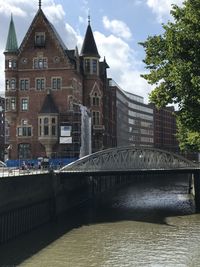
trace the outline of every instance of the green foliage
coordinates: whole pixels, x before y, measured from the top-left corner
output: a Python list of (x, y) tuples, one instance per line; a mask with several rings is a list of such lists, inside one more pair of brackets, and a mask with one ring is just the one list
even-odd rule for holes
[(179, 121), (178, 125), (179, 125), (178, 129), (177, 138), (179, 140), (180, 144), (180, 149), (184, 151), (200, 151), (200, 133), (198, 132), (194, 132), (190, 131), (184, 127), (183, 127), (181, 123)]
[[(161, 35), (148, 37), (146, 41), (142, 43), (140, 43), (144, 48), (146, 55), (144, 62), (149, 73), (141, 76), (145, 78), (150, 84), (155, 86), (149, 97), (150, 101), (156, 104), (157, 107), (163, 107), (169, 104), (177, 104), (179, 109), (177, 116), (179, 120), (179, 127), (184, 130), (183, 132), (187, 133), (187, 137), (183, 140), (180, 135), (181, 130), (179, 133), (179, 139), (182, 147), (185, 147), (182, 144), (191, 142), (191, 149), (199, 147), (200, 119), (200, 22), (200, 0), (186, 0), (181, 8), (173, 4), (171, 12), (174, 21), (163, 25), (164, 33)], [(197, 146), (194, 146), (195, 142), (197, 142)]]

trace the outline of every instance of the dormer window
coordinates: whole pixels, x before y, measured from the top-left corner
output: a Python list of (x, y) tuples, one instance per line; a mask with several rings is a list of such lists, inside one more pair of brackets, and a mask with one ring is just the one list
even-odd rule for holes
[(35, 35), (35, 47), (42, 48), (40, 47), (45, 47), (45, 33), (43, 32), (36, 32)]

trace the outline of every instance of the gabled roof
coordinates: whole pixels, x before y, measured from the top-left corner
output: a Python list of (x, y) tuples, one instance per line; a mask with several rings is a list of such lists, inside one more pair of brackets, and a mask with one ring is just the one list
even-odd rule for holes
[(75, 54), (75, 50), (74, 49), (72, 50), (66, 49), (65, 52), (67, 56), (68, 56), (70, 60), (75, 62), (76, 61)]
[(80, 56), (81, 55), (82, 56), (92, 56), (100, 58), (95, 41), (92, 30), (90, 24), (91, 23), (89, 23), (87, 28), (83, 44), (81, 52)]
[(9, 28), (7, 39), (6, 48), (5, 47), (5, 52), (17, 52), (18, 50), (18, 44), (16, 34), (15, 28), (12, 15), (11, 14), (11, 19), (10, 23)]
[(41, 109), (39, 113), (42, 114), (56, 113), (57, 115), (59, 112), (57, 106), (56, 106), (54, 101), (50, 93), (48, 93), (45, 98)]
[(57, 42), (64, 54), (66, 54), (65, 52), (67, 49), (66, 45), (65, 45), (60, 36), (53, 25), (51, 24), (45, 15), (41, 8), (39, 8), (28, 30), (19, 48), (20, 52), (22, 51), (24, 46), (34, 27), (34, 25), (40, 16), (41, 17), (42, 17), (46, 23), (49, 29), (52, 33), (54, 37), (54, 40)]

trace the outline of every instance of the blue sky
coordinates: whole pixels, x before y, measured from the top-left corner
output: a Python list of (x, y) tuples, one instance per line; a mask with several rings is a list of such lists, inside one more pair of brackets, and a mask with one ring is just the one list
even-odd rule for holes
[[(143, 49), (138, 43), (145, 40), (149, 36), (162, 33), (162, 28), (161, 24), (166, 22), (171, 19), (170, 14), (171, 4), (181, 5), (183, 0), (72, 0), (42, 0), (42, 8), (46, 16), (54, 25), (69, 49), (74, 49), (77, 44), (80, 51), (87, 25), (88, 15), (90, 13), (91, 21), (91, 25), (100, 55), (102, 61), (105, 56), (110, 68), (108, 71), (108, 76), (114, 79), (117, 84), (123, 89), (144, 97), (146, 103), (147, 102), (149, 93), (152, 89), (145, 80), (140, 77), (140, 74), (146, 72), (142, 61), (145, 56)], [(4, 53), (11, 12), (13, 15), (19, 46), (30, 24), (38, 9), (38, 0), (0, 0), (0, 23), (1, 27), (0, 46), (0, 92), (4, 91)]]

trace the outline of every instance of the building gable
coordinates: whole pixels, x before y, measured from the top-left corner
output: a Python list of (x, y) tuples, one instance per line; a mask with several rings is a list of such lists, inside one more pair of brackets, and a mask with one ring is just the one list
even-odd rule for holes
[(95, 80), (95, 82), (90, 93), (90, 96), (92, 96), (96, 93), (99, 97), (102, 97), (102, 93), (97, 82)]
[[(65, 64), (69, 68), (73, 68), (71, 64), (75, 64), (73, 58), (69, 57), (68, 53), (67, 52), (68, 50), (58, 33), (54, 27), (48, 20), (42, 10), (43, 9), (39, 9), (30, 26), (20, 46), (19, 51), (19, 56), (23, 55), (24, 51), (31, 52), (37, 49), (37, 52), (48, 50), (54, 49), (53, 50), (55, 54), (55, 50), (60, 57), (62, 57)], [(43, 43), (38, 44), (36, 39), (37, 37), (41, 37), (41, 41), (43, 37)]]

